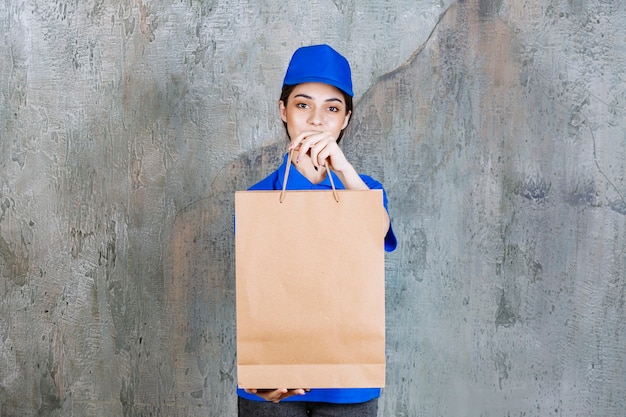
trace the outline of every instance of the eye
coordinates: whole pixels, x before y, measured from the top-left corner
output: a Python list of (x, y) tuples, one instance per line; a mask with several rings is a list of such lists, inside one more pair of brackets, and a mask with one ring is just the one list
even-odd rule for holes
[(304, 109), (308, 108), (308, 105), (306, 103), (300, 102), (298, 103), (297, 103), (294, 105), (298, 108)]
[(334, 112), (338, 112), (339, 110), (339, 108), (334, 106), (330, 106), (328, 109), (329, 111)]

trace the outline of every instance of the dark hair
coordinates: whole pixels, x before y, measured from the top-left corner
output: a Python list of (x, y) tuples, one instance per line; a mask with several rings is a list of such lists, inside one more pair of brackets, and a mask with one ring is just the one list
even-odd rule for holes
[[(288, 98), (296, 86), (297, 85), (284, 85), (280, 97), (280, 101), (282, 101), (286, 108), (288, 102)], [(353, 98), (341, 90), (339, 90), (342, 94), (344, 98), (345, 102), (346, 110), (346, 114), (353, 111)], [(340, 133), (337, 139), (337, 143), (339, 143), (344, 133), (345, 127)], [(283, 122), (288, 138), (289, 134), (287, 128), (287, 123)], [(348, 124), (352, 118), (350, 117)]]

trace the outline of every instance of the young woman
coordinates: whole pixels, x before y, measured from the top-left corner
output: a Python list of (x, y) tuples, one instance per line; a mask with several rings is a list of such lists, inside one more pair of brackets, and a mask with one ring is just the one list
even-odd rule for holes
[[(331, 183), (326, 173), (326, 166), (330, 167), (336, 188), (362, 190), (383, 188), (381, 184), (369, 176), (358, 174), (338, 145), (352, 114), (352, 88), (351, 71), (348, 61), (328, 45), (315, 45), (300, 48), (293, 54), (284, 79), (282, 92), (279, 102), (280, 114), (289, 139), (288, 152), (281, 166), (266, 178), (249, 189), (254, 190), (281, 190), (287, 164), (292, 164), (286, 189), (331, 189)], [(296, 389), (278, 388), (269, 390), (238, 389), (238, 405), (239, 417), (376, 417), (380, 388), (356, 389)], [(396, 246), (396, 239), (389, 222), (385, 238), (385, 250), (392, 251)], [(387, 198), (383, 189), (383, 204), (387, 209)]]

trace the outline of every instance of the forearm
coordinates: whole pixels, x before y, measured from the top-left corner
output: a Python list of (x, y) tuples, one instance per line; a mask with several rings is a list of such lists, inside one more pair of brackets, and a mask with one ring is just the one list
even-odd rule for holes
[(353, 190), (368, 190), (369, 188), (365, 183), (351, 164), (347, 164), (346, 167), (340, 170), (336, 169), (334, 171), (339, 178), (346, 189)]
[[(368, 190), (369, 188), (351, 165), (349, 165), (346, 169), (338, 170), (334, 171), (339, 178), (346, 189), (353, 190)], [(390, 220), (388, 214), (384, 209), (383, 229), (385, 234), (389, 228)]]

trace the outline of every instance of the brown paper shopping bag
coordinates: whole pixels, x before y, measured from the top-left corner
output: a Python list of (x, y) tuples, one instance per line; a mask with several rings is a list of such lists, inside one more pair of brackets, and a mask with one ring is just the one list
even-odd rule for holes
[(383, 387), (385, 382), (384, 213), (381, 190), (286, 191), (239, 191), (235, 196), (236, 236), (236, 299), (238, 384), (244, 388), (312, 388)]

